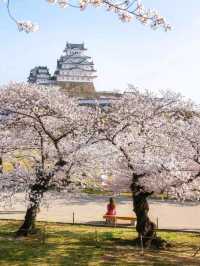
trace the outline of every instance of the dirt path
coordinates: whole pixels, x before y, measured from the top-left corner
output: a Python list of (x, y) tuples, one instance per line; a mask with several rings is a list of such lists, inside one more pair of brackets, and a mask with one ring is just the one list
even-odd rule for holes
[[(86, 196), (85, 197), (68, 200), (68, 199), (63, 198), (51, 201), (48, 208), (46, 207), (41, 207), (40, 213), (38, 215), (38, 220), (54, 221), (61, 222), (72, 222), (72, 216), (74, 211), (75, 217), (75, 221), (80, 223), (84, 223), (98, 221), (102, 221), (102, 217), (105, 212), (105, 207), (109, 197)], [(198, 205), (194, 203), (181, 203), (166, 201), (160, 201), (150, 200), (150, 215), (155, 222), (158, 219), (159, 228), (180, 229), (196, 229), (200, 230), (200, 204)], [(18, 202), (16, 199), (14, 206), (6, 208), (0, 208), (0, 218), (8, 218), (23, 219), (24, 215), (25, 207), (22, 200)], [(121, 215), (132, 215), (132, 203), (130, 199), (122, 197), (116, 199), (117, 205), (117, 213)], [(19, 195), (18, 198), (23, 199), (23, 195)]]

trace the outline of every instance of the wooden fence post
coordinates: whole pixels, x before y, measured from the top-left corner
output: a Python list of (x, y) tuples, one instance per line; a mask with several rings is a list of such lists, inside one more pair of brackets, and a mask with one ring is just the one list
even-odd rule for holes
[(42, 232), (42, 238), (41, 241), (42, 239), (42, 244), (45, 244), (46, 240), (46, 227), (44, 224)]
[(158, 218), (157, 216), (156, 222), (157, 230), (159, 225), (158, 221)]
[(140, 235), (140, 239), (141, 247), (141, 255), (143, 256), (144, 255), (144, 251), (143, 242), (142, 235)]
[(98, 243), (98, 233), (96, 228), (95, 230), (95, 240), (96, 246)]

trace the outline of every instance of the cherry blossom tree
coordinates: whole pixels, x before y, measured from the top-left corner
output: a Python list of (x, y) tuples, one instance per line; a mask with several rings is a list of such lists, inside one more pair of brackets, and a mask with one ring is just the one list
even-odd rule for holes
[[(195, 168), (191, 164), (190, 156), (196, 159), (197, 151), (192, 153), (186, 141), (183, 146), (180, 140), (186, 137), (185, 131), (187, 123), (191, 124), (197, 111), (196, 108), (190, 101), (186, 101), (179, 95), (168, 92), (164, 92), (160, 95), (155, 95), (147, 91), (142, 93), (136, 89), (132, 89), (119, 100), (112, 102), (112, 106), (105, 112), (100, 112), (98, 126), (98, 135), (94, 141), (98, 147), (98, 153), (102, 152), (102, 166), (105, 170), (104, 172), (111, 177), (103, 181), (103, 186), (112, 188), (114, 192), (131, 189), (133, 197), (133, 209), (137, 217), (137, 230), (139, 238), (142, 236), (145, 247), (152, 245), (159, 247), (166, 244), (166, 242), (157, 237), (155, 230), (156, 226), (150, 219), (148, 215), (149, 208), (148, 199), (152, 194), (168, 192), (171, 195), (184, 199), (188, 197), (196, 198), (200, 195), (196, 188), (194, 195), (194, 188), (200, 186), (199, 172), (200, 168)], [(190, 126), (191, 134), (194, 134), (193, 126)], [(193, 139), (192, 135), (190, 139)]]
[[(108, 11), (116, 13), (120, 20), (124, 22), (129, 22), (134, 18), (140, 22), (145, 25), (150, 25), (151, 28), (156, 29), (160, 27), (167, 31), (171, 29), (171, 26), (167, 22), (164, 17), (159, 14), (155, 9), (148, 9), (144, 7), (140, 0), (125, 0), (121, 1), (111, 0), (79, 0), (75, 1), (71, 0), (45, 0), (50, 4), (54, 4), (60, 7), (60, 8), (64, 8), (68, 7), (80, 9), (81, 11), (85, 10), (88, 6), (97, 7), (103, 7)], [(21, 21), (15, 18), (11, 9), (11, 4), (12, 0), (5, 0), (5, 2), (9, 16), (16, 24), (20, 32), (21, 31), (25, 31), (26, 33), (38, 31), (39, 27), (37, 24), (30, 21)]]
[(176, 157), (179, 157), (179, 169), (181, 169), (181, 178), (180, 173), (176, 174), (176, 178), (171, 182), (171, 188), (172, 192), (177, 194), (180, 199), (192, 199), (190, 200), (200, 199), (200, 164), (200, 139), (199, 135), (200, 131), (200, 123), (199, 108), (200, 107), (196, 106), (195, 111), (186, 112), (184, 121), (182, 120), (176, 121), (176, 123), (173, 123), (169, 132), (168, 133), (174, 144), (174, 153)]
[[(154, 245), (158, 247), (167, 243), (156, 236), (155, 225), (150, 219), (148, 215), (149, 208), (148, 199), (151, 195), (158, 193), (167, 193), (183, 200), (200, 198), (200, 160), (199, 156), (200, 142), (199, 136), (200, 126), (199, 108), (190, 101), (185, 100), (179, 95), (168, 91), (155, 95), (148, 91), (142, 92), (134, 88), (112, 101), (111, 105), (104, 109), (98, 108), (87, 108), (78, 106), (76, 100), (53, 88), (44, 89), (24, 84), (14, 84), (2, 89), (0, 97), (0, 111), (1, 115), (0, 134), (1, 140), (0, 149), (1, 153), (0, 158), (0, 185), (1, 197), (11, 197), (20, 190), (27, 194), (28, 206), (24, 222), (19, 230), (18, 235), (25, 235), (34, 229), (34, 224), (39, 206), (46, 192), (66, 189), (71, 190), (75, 188), (91, 185), (117, 192), (131, 190), (133, 198), (133, 209), (137, 217), (137, 228), (139, 239), (141, 235), (145, 246)], [(4, 160), (10, 160), (12, 164), (12, 171), (5, 171), (3, 165)], [(28, 160), (28, 166), (24, 167), (20, 161), (13, 160), (13, 158), (24, 159)], [(104, 175), (103, 181), (99, 176)]]
[[(1, 137), (0, 184), (1, 197), (5, 199), (7, 197), (11, 198), (16, 193), (20, 191), (25, 192), (28, 205), (24, 221), (17, 233), (18, 236), (25, 235), (34, 230), (37, 212), (45, 193), (49, 191), (73, 190), (77, 187), (82, 188), (88, 181), (85, 176), (82, 176), (82, 170), (81, 165), (87, 157), (82, 157), (81, 149), (86, 149), (91, 137), (94, 133), (95, 111), (87, 108), (79, 106), (76, 100), (65, 95), (54, 88), (50, 89), (41, 88), (24, 84), (10, 84), (7, 88), (2, 88), (0, 98), (0, 112), (5, 114), (1, 121), (0, 133)], [(3, 160), (11, 160), (13, 166), (11, 171), (6, 171), (2, 165)], [(21, 163), (26, 158), (27, 165), (25, 166)]]

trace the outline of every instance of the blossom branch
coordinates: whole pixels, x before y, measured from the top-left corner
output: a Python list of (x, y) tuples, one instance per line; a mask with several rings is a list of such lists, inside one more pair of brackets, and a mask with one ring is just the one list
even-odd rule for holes
[[(89, 6), (98, 7), (105, 7), (107, 11), (116, 13), (119, 18), (122, 22), (130, 22), (134, 18), (144, 25), (149, 25), (153, 29), (162, 28), (166, 31), (171, 30), (171, 27), (167, 22), (164, 17), (159, 14), (156, 10), (152, 9), (146, 9), (140, 1), (141, 0), (126, 0), (121, 2), (114, 0), (79, 0), (75, 1), (75, 3), (71, 0), (45, 0), (50, 4), (57, 4), (60, 8), (64, 8), (68, 7), (77, 8), (81, 10), (85, 10), (85, 8)], [(30, 21), (18, 21), (13, 15), (10, 9), (11, 0), (7, 0), (6, 5), (7, 11), (10, 18), (18, 27), (19, 31), (23, 31), (27, 33), (36, 31), (40, 28), (38, 25)]]

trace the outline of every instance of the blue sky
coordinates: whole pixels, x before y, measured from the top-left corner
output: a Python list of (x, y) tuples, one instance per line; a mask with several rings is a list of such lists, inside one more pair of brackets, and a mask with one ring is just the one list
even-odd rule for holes
[(200, 6), (200, 1), (196, 0), (187, 1), (185, 0), (144, 0), (145, 7), (153, 7), (166, 17), (173, 27), (173, 31), (166, 33), (162, 30), (153, 31), (148, 27), (143, 26), (134, 20), (130, 23), (121, 23), (114, 14), (107, 12), (100, 8), (90, 8), (83, 12), (71, 8), (63, 9), (47, 4), (45, 0), (14, 0), (12, 9), (17, 18), (24, 20), (30, 19), (40, 24), (40, 31), (36, 33), (28, 34), (18, 32), (15, 25), (8, 17), (2, 1), (0, 1), (0, 56), (1, 60), (0, 69), (0, 84), (4, 84), (12, 80), (22, 81), (26, 81), (28, 75), (31, 68), (37, 65), (48, 65), (52, 74), (55, 69), (57, 60), (63, 51), (66, 41), (77, 43), (84, 41), (88, 49), (88, 55), (92, 56), (98, 73), (98, 77), (95, 82), (96, 90), (123, 90), (130, 84), (153, 90), (166, 89), (171, 89), (193, 99), (197, 102), (200, 102), (200, 18), (199, 14)]

